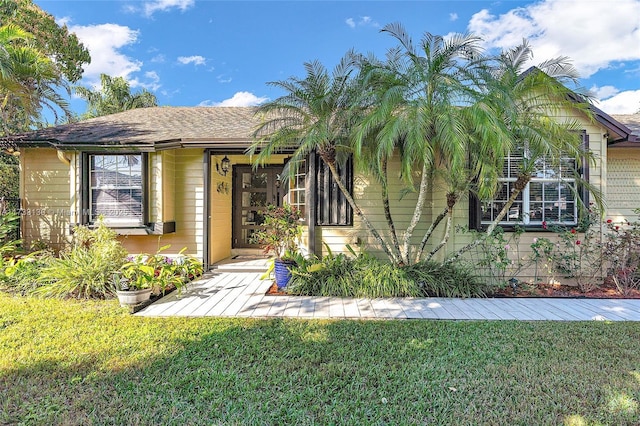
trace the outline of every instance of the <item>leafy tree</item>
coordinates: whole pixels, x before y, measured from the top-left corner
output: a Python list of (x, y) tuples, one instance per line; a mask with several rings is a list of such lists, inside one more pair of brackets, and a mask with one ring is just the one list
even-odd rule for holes
[[(422, 216), (431, 183), (437, 174), (442, 174), (447, 185), (448, 208), (436, 219), (423, 238), (415, 257), (418, 262), (422, 256), (422, 252), (435, 227), (449, 213), (449, 217), (445, 240), (450, 230), (453, 206), (466, 187), (468, 180), (466, 173), (467, 149), (469, 142), (468, 119), (468, 107), (474, 104), (477, 97), (476, 81), (483, 64), (479, 44), (480, 39), (470, 35), (456, 34), (446, 39), (426, 32), (417, 47), (401, 25), (392, 23), (381, 30), (398, 40), (399, 46), (389, 50), (385, 62), (370, 58), (362, 64), (365, 87), (361, 91), (372, 90), (374, 102), (363, 119), (357, 125), (354, 140), (356, 152), (361, 153), (369, 151), (371, 158), (365, 162), (374, 175), (378, 176), (383, 188), (383, 203), (394, 249), (398, 263), (409, 265), (415, 260), (411, 250), (411, 239)], [(401, 236), (397, 235), (389, 208), (386, 165), (391, 158), (396, 155), (400, 158), (402, 176), (409, 189), (417, 192), (417, 200), (410, 223)], [(416, 169), (420, 171), (417, 184), (413, 181)]]
[(19, 195), (19, 169), (17, 157), (9, 155), (0, 152), (0, 198), (18, 199)]
[[(484, 236), (465, 246), (449, 258), (448, 262), (453, 261), (491, 235), (517, 198), (529, 183), (537, 165), (541, 160), (557, 166), (563, 157), (575, 158), (579, 165), (583, 161), (593, 161), (593, 155), (584, 148), (579, 132), (580, 124), (574, 120), (561, 121), (551, 118), (565, 111), (570, 111), (592, 117), (587, 95), (578, 86), (578, 74), (567, 57), (559, 57), (545, 61), (537, 66), (525, 70), (525, 66), (533, 57), (533, 52), (525, 39), (520, 45), (501, 54), (497, 59), (496, 65), (486, 70), (490, 75), (485, 96), (473, 108), (490, 111), (497, 119), (491, 136), (484, 138), (482, 129), (476, 129), (474, 137), (488, 142), (483, 150), (476, 146), (470, 152), (475, 174), (485, 178), (475, 180), (483, 185), (475, 188), (481, 198), (489, 198), (495, 191), (498, 175), (498, 170), (502, 170), (503, 158), (513, 149), (523, 149), (527, 152), (520, 164), (516, 181), (512, 186), (510, 198), (486, 230)], [(602, 203), (598, 190), (576, 174), (576, 179), (594, 195), (597, 202)], [(576, 88), (570, 89), (570, 84)]]
[(15, 133), (26, 130), (36, 123), (40, 121), (42, 109), (46, 107), (58, 117), (58, 109), (62, 110), (65, 115), (70, 115), (67, 101), (58, 94), (57, 89), (66, 85), (55, 64), (49, 57), (29, 43), (34, 36), (15, 25), (10, 24), (0, 27), (0, 107), (1, 129), (4, 134)]
[(297, 164), (314, 150), (328, 167), (336, 183), (356, 214), (362, 221), (389, 257), (393, 259), (393, 253), (385, 241), (356, 203), (339, 174), (336, 166), (346, 159), (351, 150), (349, 134), (353, 118), (351, 111), (356, 101), (356, 93), (354, 83), (355, 66), (357, 55), (349, 51), (331, 73), (318, 60), (304, 64), (306, 75), (303, 79), (292, 77), (286, 80), (268, 83), (283, 90), (286, 94), (274, 100), (261, 105), (256, 113), (263, 120), (254, 133), (256, 141), (249, 150), (250, 155), (255, 155), (256, 164), (264, 163), (275, 153), (294, 148), (291, 163)]
[(77, 85), (74, 89), (78, 95), (88, 103), (88, 111), (82, 116), (85, 118), (91, 118), (120, 112), (132, 109), (157, 106), (157, 100), (154, 94), (145, 89), (135, 93), (131, 93), (131, 89), (129, 83), (122, 77), (111, 77), (105, 74), (101, 74), (101, 90), (94, 90)]
[(80, 42), (75, 34), (69, 32), (66, 25), (58, 25), (53, 16), (41, 9), (30, 0), (0, 0), (0, 25), (13, 24), (23, 29), (33, 35), (32, 41), (34, 48), (43, 53), (55, 63), (59, 73), (59, 77), (63, 77), (71, 83), (77, 82), (82, 76), (84, 65), (91, 62), (90, 54), (86, 47)]

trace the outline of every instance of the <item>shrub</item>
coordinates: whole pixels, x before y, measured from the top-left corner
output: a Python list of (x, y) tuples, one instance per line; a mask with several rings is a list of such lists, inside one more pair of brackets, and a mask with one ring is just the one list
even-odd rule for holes
[(14, 253), (18, 248), (21, 242), (20, 240), (16, 240), (14, 239), (19, 222), (19, 215), (13, 212), (0, 212), (0, 257), (5, 257)]
[(606, 221), (606, 227), (607, 233), (603, 253), (608, 274), (616, 285), (617, 289), (623, 296), (627, 296), (632, 290), (640, 288), (640, 223), (636, 221), (632, 223), (615, 223), (612, 221)]
[(47, 265), (42, 269), (37, 281), (40, 285), (34, 292), (44, 296), (57, 297), (96, 298), (104, 298), (115, 294), (116, 288), (111, 275), (121, 268), (126, 261), (127, 252), (116, 238), (115, 232), (100, 222), (97, 228), (92, 229), (82, 226), (76, 227), (74, 233), (74, 243), (71, 249), (61, 252), (58, 258), (50, 257)]
[(300, 221), (302, 216), (300, 211), (297, 207), (286, 204), (280, 207), (269, 204), (265, 210), (260, 213), (264, 216), (264, 220), (261, 225), (261, 230), (253, 234), (251, 238), (252, 243), (263, 245), (265, 254), (273, 253), (278, 258), (290, 258), (294, 256), (298, 249), (298, 245), (303, 231)]
[(370, 298), (416, 296), (422, 295), (420, 289), (414, 281), (409, 278), (403, 270), (385, 262), (381, 261), (366, 253), (357, 254), (349, 247), (351, 257), (342, 253), (335, 255), (329, 250), (328, 254), (321, 259), (316, 258), (304, 260), (292, 269), (292, 278), (286, 289), (290, 294), (342, 297), (365, 297)]
[(41, 285), (38, 281), (41, 272), (48, 264), (53, 255), (51, 251), (38, 251), (18, 258), (13, 257), (8, 259), (3, 259), (3, 262), (0, 275), (0, 281), (4, 290), (17, 293), (23, 295), (31, 294)]
[(184, 254), (187, 248), (183, 248), (175, 259), (166, 256), (160, 253), (171, 246), (167, 245), (162, 247), (153, 255), (141, 254), (129, 259), (114, 276), (115, 284), (118, 290), (138, 290), (146, 288), (152, 288), (154, 294), (164, 293), (167, 289), (175, 287), (180, 292), (188, 282), (203, 273), (203, 264), (196, 258)]
[(444, 297), (483, 297), (492, 290), (492, 286), (479, 278), (471, 267), (461, 262), (444, 264), (433, 261), (422, 261), (422, 262), (403, 268), (407, 276), (417, 284), (425, 296)]

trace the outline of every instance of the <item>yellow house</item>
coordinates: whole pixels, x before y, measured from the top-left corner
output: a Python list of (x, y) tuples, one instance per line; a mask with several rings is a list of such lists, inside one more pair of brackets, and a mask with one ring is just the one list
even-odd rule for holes
[[(251, 134), (256, 124), (255, 109), (248, 107), (154, 107), (134, 110), (37, 131), (13, 138), (20, 151), (23, 238), (27, 246), (41, 240), (58, 249), (69, 243), (75, 224), (94, 224), (99, 216), (119, 233), (129, 252), (155, 252), (158, 247), (170, 244), (169, 254), (184, 248), (210, 265), (248, 249), (255, 249), (250, 236), (260, 225), (260, 208), (267, 204), (288, 202), (303, 209), (306, 216), (303, 249), (317, 253), (325, 249), (323, 243), (335, 251), (344, 251), (345, 244), (360, 245), (375, 253), (380, 251), (348, 205), (319, 157), (311, 155), (294, 179), (282, 179), (282, 170), (287, 160), (287, 153), (272, 157), (271, 164), (255, 168), (245, 152), (252, 141)], [(640, 115), (612, 117), (594, 107), (596, 120), (592, 122), (582, 116), (584, 141), (596, 155), (597, 164), (583, 170), (582, 174), (604, 194), (608, 215), (615, 218), (634, 218), (633, 209), (640, 206), (640, 142), (634, 132), (640, 135)], [(542, 222), (572, 223), (577, 220), (578, 200), (568, 199), (557, 181), (549, 174), (535, 177), (514, 211), (503, 223), (506, 227), (525, 217), (531, 231), (541, 230)], [(386, 223), (376, 182), (361, 174), (355, 174), (348, 163), (341, 171), (358, 204), (384, 235)], [(475, 227), (489, 221), (504, 198), (499, 193), (495, 199), (481, 205), (472, 199), (460, 202), (455, 211), (456, 224)], [(413, 244), (418, 244), (422, 233), (446, 203), (445, 195), (435, 181)], [(415, 205), (415, 198), (391, 196), (391, 208), (399, 230), (408, 223)], [(469, 241), (469, 234), (453, 234), (448, 244), (448, 252)], [(390, 184), (392, 193), (400, 194), (403, 185), (400, 181)], [(504, 184), (507, 192), (509, 178), (507, 174)]]

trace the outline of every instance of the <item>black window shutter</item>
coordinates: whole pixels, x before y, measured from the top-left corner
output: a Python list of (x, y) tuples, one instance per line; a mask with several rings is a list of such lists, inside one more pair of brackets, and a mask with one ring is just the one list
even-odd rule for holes
[(481, 217), (482, 215), (480, 201), (476, 194), (469, 192), (469, 229), (474, 230), (481, 230)]
[[(316, 156), (316, 186), (317, 190), (316, 207), (316, 225), (335, 226), (349, 226), (353, 224), (353, 211), (346, 198), (341, 191), (333, 177), (329, 168), (322, 160), (320, 156)], [(342, 165), (337, 165), (338, 174), (350, 193), (352, 193), (353, 183), (353, 162), (351, 157)]]

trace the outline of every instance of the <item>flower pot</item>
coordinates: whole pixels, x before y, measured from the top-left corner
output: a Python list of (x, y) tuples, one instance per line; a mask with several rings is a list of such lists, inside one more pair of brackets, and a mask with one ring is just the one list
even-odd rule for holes
[(289, 282), (291, 278), (291, 274), (290, 269), (296, 262), (279, 259), (275, 259), (274, 264), (275, 279), (278, 289), (282, 289), (286, 287)]
[(128, 307), (139, 304), (146, 301), (150, 299), (152, 288), (148, 288), (146, 289), (128, 291), (117, 291), (117, 295), (120, 303), (122, 307)]

